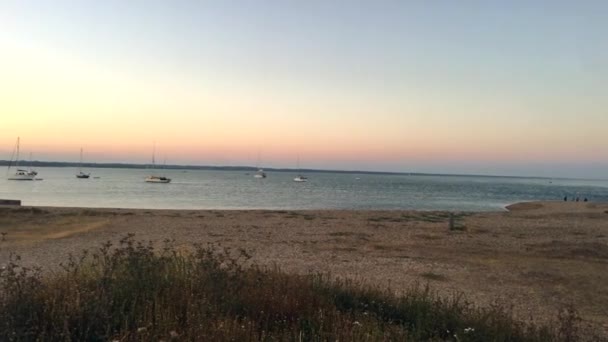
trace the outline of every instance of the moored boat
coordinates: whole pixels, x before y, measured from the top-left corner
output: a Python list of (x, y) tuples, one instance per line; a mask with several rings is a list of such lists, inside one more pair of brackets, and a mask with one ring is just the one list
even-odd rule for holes
[(263, 179), (261, 178), (266, 178), (267, 176), (263, 169), (258, 169), (258, 171), (254, 174), (254, 178)]
[[(19, 164), (20, 142), (20, 138), (18, 137), (14, 151), (8, 166), (7, 173), (8, 177), (6, 178), (9, 180), (25, 180), (30, 181), (34, 180), (38, 173), (35, 171), (30, 169), (30, 170), (19, 169)], [(16, 171), (11, 175), (11, 169), (13, 161), (14, 156), (14, 164)]]
[[(307, 182), (308, 180), (308, 178), (299, 174), (292, 180), (295, 182)], [(297, 165), (297, 167), (298, 171), (302, 171), (300, 169), (300, 158), (298, 154)]]
[(145, 180), (145, 182), (152, 183), (170, 183), (171, 181), (171, 179), (163, 176), (157, 176), (149, 175)]
[[(169, 178), (164, 176), (160, 176), (152, 174), (145, 178), (145, 182), (150, 183), (170, 183), (171, 179)], [(152, 162), (152, 168), (154, 171), (155, 167), (155, 143), (153, 147)]]
[(79, 172), (80, 173), (76, 174), (76, 178), (81, 179), (87, 179), (90, 177), (90, 173), (84, 173), (82, 170), (83, 152), (82, 148), (81, 147), (80, 154), (79, 168)]

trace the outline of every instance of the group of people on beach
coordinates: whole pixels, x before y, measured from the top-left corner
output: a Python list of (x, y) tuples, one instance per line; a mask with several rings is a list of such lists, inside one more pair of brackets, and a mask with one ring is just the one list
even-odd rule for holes
[[(578, 196), (573, 196), (571, 199), (571, 201), (579, 202), (580, 201), (580, 197)], [(568, 201), (568, 196), (566, 196), (568, 195), (564, 196), (563, 201), (566, 202)], [(584, 202), (588, 202), (588, 198), (584, 197), (582, 201)]]

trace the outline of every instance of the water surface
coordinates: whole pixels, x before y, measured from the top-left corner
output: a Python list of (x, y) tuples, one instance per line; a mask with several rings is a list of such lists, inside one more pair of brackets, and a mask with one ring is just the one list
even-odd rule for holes
[(22, 199), (22, 205), (134, 208), (195, 209), (409, 209), (432, 210), (470, 210), (474, 211), (501, 210), (509, 203), (536, 200), (559, 200), (566, 196), (588, 197), (591, 201), (608, 201), (608, 181), (534, 178), (458, 176), (392, 175), (306, 172), (310, 180), (306, 183), (297, 183), (292, 181), (296, 174), (288, 172), (267, 172), (267, 179), (254, 179), (253, 174), (240, 171), (176, 170), (166, 170), (162, 173), (174, 180), (169, 184), (153, 184), (143, 182), (149, 171), (144, 169), (122, 169), (96, 168), (85, 170), (92, 173), (91, 179), (76, 179), (77, 169), (42, 167), (37, 169), (43, 181), (8, 181), (4, 176), (0, 181), (0, 199)]

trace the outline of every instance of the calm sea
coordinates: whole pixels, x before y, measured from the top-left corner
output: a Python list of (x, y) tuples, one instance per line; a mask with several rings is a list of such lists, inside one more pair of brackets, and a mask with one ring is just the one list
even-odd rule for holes
[(292, 181), (296, 173), (284, 172), (268, 172), (267, 179), (254, 179), (253, 174), (240, 171), (165, 170), (164, 174), (174, 180), (169, 184), (152, 184), (143, 182), (149, 171), (142, 169), (86, 169), (93, 174), (90, 179), (76, 179), (74, 168), (37, 168), (41, 181), (8, 181), (5, 176), (0, 179), (0, 199), (21, 199), (23, 205), (52, 206), (188, 209), (409, 209), (432, 210), (499, 210), (510, 203), (535, 200), (559, 200), (566, 196), (588, 197), (592, 201), (608, 201), (608, 181), (557, 179), (464, 176), (374, 175), (364, 174), (306, 173), (310, 180), (306, 183), (297, 183)]

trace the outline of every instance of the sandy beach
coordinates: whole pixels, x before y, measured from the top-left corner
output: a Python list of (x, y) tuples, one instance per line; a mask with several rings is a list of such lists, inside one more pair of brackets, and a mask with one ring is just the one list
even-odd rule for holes
[(578, 311), (586, 328), (608, 337), (608, 204), (573, 202), (531, 202), (511, 205), (504, 212), (454, 213), (456, 230), (448, 230), (449, 213), (413, 211), (287, 211), (148, 210), (29, 207), (0, 207), (0, 266), (7, 262), (11, 253), (20, 255), (24, 264), (41, 266), (47, 270), (54, 270), (70, 253), (78, 254), (84, 249), (94, 249), (107, 240), (116, 241), (130, 233), (140, 240), (150, 240), (160, 245), (165, 239), (172, 239), (179, 248), (188, 249), (195, 243), (214, 243), (222, 246), (247, 250), (259, 265), (276, 265), (285, 271), (302, 273), (321, 272), (399, 291), (416, 283), (428, 284), (434, 289), (446, 294), (462, 291), (468, 300), (480, 305), (489, 305), (496, 301), (512, 306), (518, 318), (544, 321), (555, 318), (558, 310), (571, 303)]

